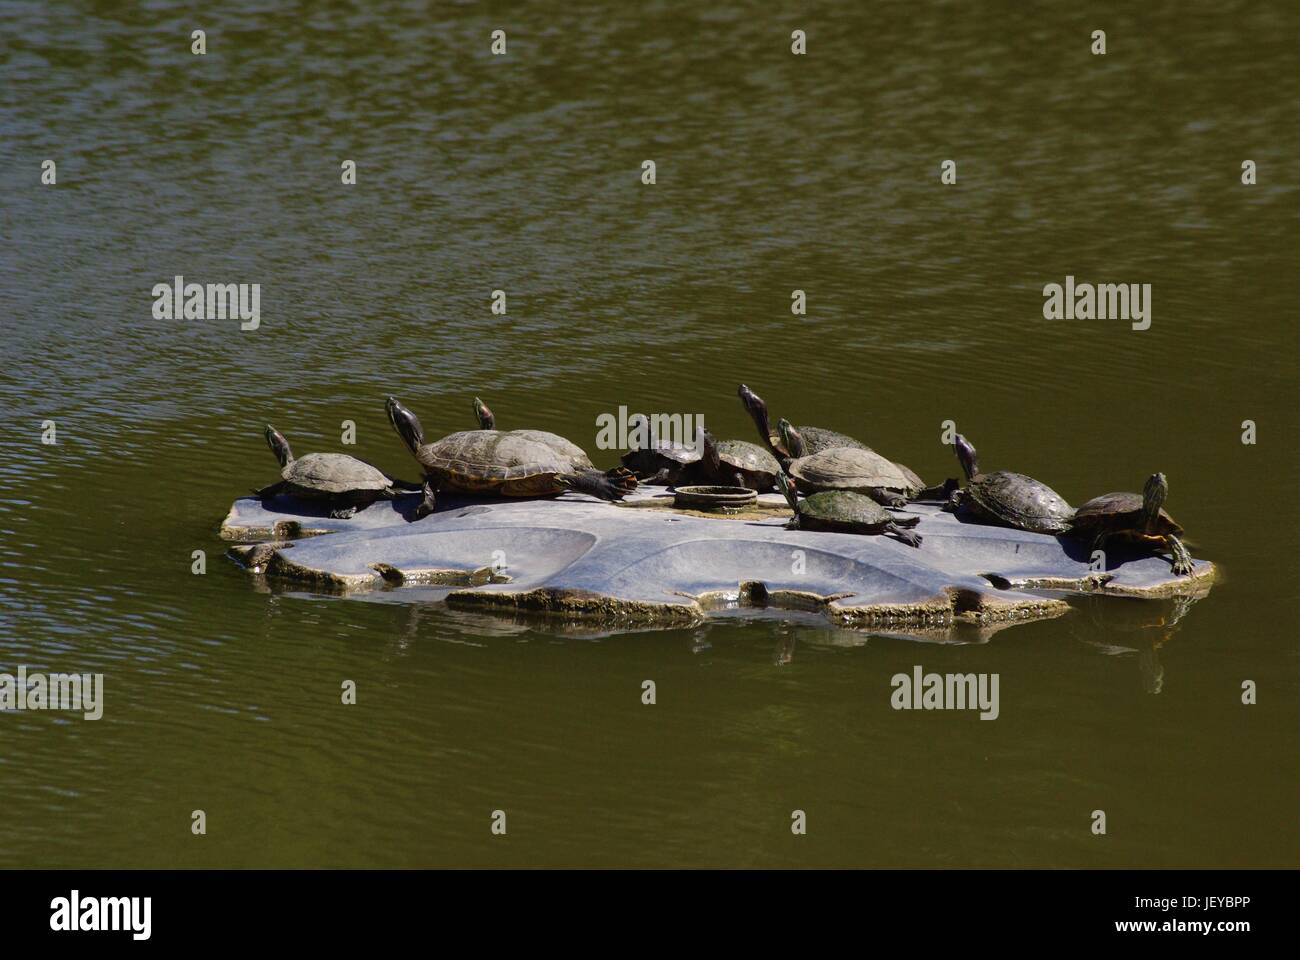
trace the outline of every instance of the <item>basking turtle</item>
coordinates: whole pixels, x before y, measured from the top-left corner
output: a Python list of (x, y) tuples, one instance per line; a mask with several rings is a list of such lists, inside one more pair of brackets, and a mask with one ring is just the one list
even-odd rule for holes
[(1092, 550), (1101, 549), (1108, 538), (1117, 537), (1142, 543), (1157, 543), (1168, 547), (1172, 553), (1171, 567), (1176, 575), (1190, 575), (1193, 571), (1193, 559), (1180, 539), (1184, 530), (1162, 507), (1169, 491), (1164, 473), (1155, 473), (1147, 481), (1142, 495), (1124, 492), (1106, 494), (1088, 501), (1077, 509), (1070, 524), (1070, 534), (1080, 537), (1092, 537)]
[(423, 501), (417, 511), (417, 518), (433, 512), (437, 490), (444, 489), (483, 495), (528, 497), (551, 496), (572, 489), (608, 500), (617, 500), (636, 487), (636, 480), (625, 471), (611, 476), (592, 468), (575, 470), (569, 459), (559, 454), (548, 445), (521, 435), (521, 431), (474, 430), (455, 433), (432, 443), (426, 443), (421, 423), (412, 412), (390, 395), (386, 403), (387, 414), (395, 429), (424, 471)]
[(359, 510), (380, 499), (390, 500), (415, 488), (394, 480), (372, 465), (348, 455), (325, 453), (312, 453), (296, 459), (285, 437), (268, 424), (264, 433), (268, 445), (279, 461), (282, 468), (280, 481), (255, 491), (255, 495), (264, 500), (278, 494), (287, 494), (305, 499), (323, 501), (331, 506), (330, 518), (349, 519)]
[(976, 449), (961, 435), (956, 435), (953, 445), (967, 481), (966, 488), (953, 492), (950, 502), (952, 509), (967, 511), (976, 518), (995, 524), (1038, 533), (1057, 534), (1067, 532), (1074, 511), (1064, 499), (1048, 486), (1026, 475), (1005, 471), (998, 471), (988, 474), (980, 474)]
[[(954, 479), (949, 479), (937, 486), (927, 486), (920, 476), (905, 465), (895, 461), (891, 461), (907, 481), (909, 489), (914, 489), (915, 493), (907, 495), (910, 500), (931, 500), (946, 501), (960, 484)], [(811, 455), (800, 431), (783, 418), (778, 424), (784, 447), (789, 450), (794, 459)], [(859, 449), (880, 456), (865, 446), (859, 445), (848, 449)], [(824, 449), (846, 449), (830, 447)]]
[(871, 449), (856, 439), (829, 429), (812, 426), (802, 426), (796, 429), (804, 444), (803, 454), (795, 454), (786, 447), (784, 437), (771, 429), (766, 403), (743, 383), (738, 387), (738, 395), (755, 424), (764, 443), (777, 459), (793, 458), (802, 455), (810, 455), (826, 449), (841, 447), (865, 449)]
[[(797, 482), (800, 489), (809, 493), (832, 489), (842, 489), (864, 493), (884, 506), (902, 506), (922, 491), (924, 484), (914, 473), (871, 450), (839, 447), (827, 449), (814, 454), (795, 458), (785, 465), (786, 469)], [(799, 433), (782, 420), (786, 443), (795, 453), (802, 450)]]
[(903, 528), (915, 526), (920, 522), (920, 517), (897, 518), (868, 496), (848, 490), (828, 490), (812, 494), (800, 502), (793, 482), (783, 473), (776, 477), (777, 485), (795, 512), (795, 517), (787, 526), (792, 529), (806, 529), (869, 535), (890, 533), (909, 546), (920, 547), (922, 536)]
[(621, 459), (622, 465), (634, 473), (640, 482), (650, 485), (675, 486), (691, 466), (702, 458), (702, 441), (699, 437), (694, 444), (678, 443), (653, 437), (648, 447), (630, 449)]
[[(565, 438), (556, 434), (539, 430), (516, 430), (511, 432), (519, 436), (524, 436), (547, 445), (559, 455), (568, 459), (575, 471), (580, 470), (592, 469), (593, 465), (584, 450)], [(474, 408), (481, 430), (495, 430), (495, 418), (493, 413), (479, 398), (474, 397)]]
[(702, 430), (702, 454), (699, 460), (687, 467), (679, 478), (683, 483), (718, 485), (734, 485), (762, 492), (772, 489), (781, 470), (781, 466), (769, 452), (756, 444), (737, 440), (718, 441), (706, 430)]

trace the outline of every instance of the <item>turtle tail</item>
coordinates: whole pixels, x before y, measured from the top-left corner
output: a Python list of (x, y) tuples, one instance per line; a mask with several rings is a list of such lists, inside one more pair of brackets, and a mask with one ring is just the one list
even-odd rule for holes
[[(623, 478), (616, 480), (596, 468), (558, 477), (559, 481), (567, 487), (576, 491), (586, 493), (604, 500), (616, 501), (622, 499), (629, 490), (623, 484)], [(633, 489), (635, 488), (635, 476), (628, 475)]]

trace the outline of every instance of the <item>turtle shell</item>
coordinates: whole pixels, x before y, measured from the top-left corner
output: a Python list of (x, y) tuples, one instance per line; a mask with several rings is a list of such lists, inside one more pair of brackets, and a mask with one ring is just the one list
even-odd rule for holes
[[(825, 450), (839, 447), (870, 450), (868, 446), (849, 436), (829, 429), (812, 426), (801, 426), (796, 428), (803, 442), (803, 451), (805, 456), (810, 456)], [(779, 435), (773, 435), (772, 444), (783, 456), (788, 455), (788, 451)]]
[(438, 480), (441, 486), (468, 492), (496, 492), (506, 495), (529, 496), (563, 492), (564, 488), (557, 477), (573, 472), (569, 459), (556, 452), (552, 447), (529, 436), (533, 431), (472, 430), (455, 433), (420, 448), (417, 456), (426, 473)]
[(371, 465), (348, 455), (329, 453), (312, 453), (290, 462), (282, 469), (281, 479), (304, 492), (327, 495), (367, 490), (383, 490), (389, 487), (389, 478), (381, 471)]
[(800, 525), (808, 529), (838, 530), (848, 532), (879, 533), (895, 518), (868, 496), (848, 490), (827, 490), (813, 494), (799, 502)]
[(992, 473), (976, 475), (966, 486), (963, 497), (977, 514), (998, 523), (1027, 531), (1041, 533), (1060, 533), (1068, 530), (1074, 511), (1062, 497), (1044, 483), (1022, 474), (1005, 471), (997, 471)]
[[(1094, 498), (1081, 505), (1074, 514), (1070, 526), (1072, 530), (1097, 532), (1108, 531), (1137, 531), (1141, 525), (1144, 499), (1141, 494), (1126, 492), (1115, 492)], [(1157, 517), (1156, 532), (1178, 536), (1183, 534), (1183, 528), (1162, 508)]]
[(569, 460), (574, 470), (592, 469), (593, 465), (585, 451), (565, 438), (556, 434), (545, 431), (524, 429), (511, 431), (515, 435), (539, 442), (551, 448), (556, 454)]
[(775, 457), (768, 451), (759, 445), (745, 441), (735, 440), (724, 440), (714, 443), (722, 466), (722, 476), (708, 478), (716, 482), (729, 482), (733, 473), (740, 472), (748, 479), (765, 487), (772, 487), (781, 468)]
[(665, 469), (676, 475), (682, 468), (699, 461), (702, 455), (702, 449), (697, 445), (691, 446), (666, 442), (661, 442), (651, 447), (632, 450), (624, 454), (621, 459), (621, 464), (642, 477), (652, 477)]
[(835, 447), (792, 461), (787, 470), (798, 482), (800, 488), (812, 492), (835, 489), (863, 492), (874, 489), (897, 491), (906, 496), (914, 496), (923, 486), (915, 475), (873, 451), (859, 448)]

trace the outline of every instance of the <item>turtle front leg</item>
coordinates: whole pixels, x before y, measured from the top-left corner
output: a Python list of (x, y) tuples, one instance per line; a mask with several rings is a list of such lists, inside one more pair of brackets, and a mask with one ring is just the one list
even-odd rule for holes
[(1171, 562), (1173, 571), (1176, 575), (1183, 576), (1192, 574), (1194, 567), (1193, 560), (1188, 550), (1178, 537), (1173, 535), (1167, 535), (1164, 540), (1174, 555)]
[(434, 512), (436, 500), (436, 491), (434, 486), (430, 480), (426, 479), (423, 483), (421, 488), (423, 496), (422, 500), (415, 512), (416, 519), (420, 519)]

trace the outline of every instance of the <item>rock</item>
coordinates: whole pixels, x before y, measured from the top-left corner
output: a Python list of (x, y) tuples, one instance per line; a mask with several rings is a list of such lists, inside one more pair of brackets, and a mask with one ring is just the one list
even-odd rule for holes
[(524, 611), (600, 621), (611, 626), (692, 623), (737, 605), (818, 612), (839, 625), (872, 627), (873, 631), (942, 638), (963, 623), (987, 633), (1003, 625), (1057, 616), (1069, 611), (1063, 595), (1162, 597), (1203, 595), (1214, 580), (1214, 564), (1199, 560), (1191, 577), (1175, 577), (1164, 556), (1110, 553), (1108, 572), (1090, 571), (1086, 543), (968, 522), (933, 505), (913, 504), (898, 513), (919, 515), (923, 546), (914, 549), (892, 538), (784, 529), (790, 510), (777, 494), (762, 495), (752, 511), (721, 517), (674, 509), (670, 492), (644, 487), (618, 506), (572, 492), (550, 500), (440, 498), (437, 513), (412, 523), (417, 496), (376, 503), (346, 520), (333, 519), (307, 504), (281, 497), (265, 506), (253, 497), (236, 501), (221, 528), (225, 539), (277, 541), (231, 548), (232, 554), (272, 577), (290, 579), (327, 592), (350, 592), (433, 586), (450, 607), (514, 613)]

